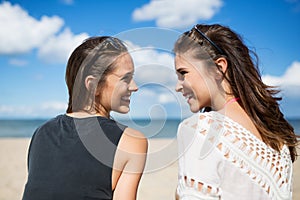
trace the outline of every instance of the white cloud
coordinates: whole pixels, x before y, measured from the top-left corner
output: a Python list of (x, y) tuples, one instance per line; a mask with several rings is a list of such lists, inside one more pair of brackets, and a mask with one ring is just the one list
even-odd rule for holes
[(152, 88), (142, 87), (134, 96), (141, 104), (149, 103), (149, 102), (153, 104), (160, 104), (177, 103), (175, 102), (180, 103), (181, 101), (177, 96), (175, 90), (168, 90), (156, 88), (154, 89)]
[(38, 48), (39, 56), (46, 61), (65, 62), (71, 50), (83, 40), (89, 36), (85, 33), (74, 35), (69, 28), (64, 28), (63, 32), (59, 32), (63, 29), (64, 24), (64, 20), (57, 16), (42, 16), (41, 19), (36, 19), (28, 14), (28, 12), (26, 11), (17, 4), (13, 5), (9, 2), (4, 1), (0, 5), (0, 27), (3, 27), (0, 32), (0, 54), (18, 54), (27, 53)]
[(56, 16), (50, 17), (46, 16), (42, 16), (40, 20), (37, 20), (29, 15), (29, 14), (18, 5), (13, 5), (9, 2), (3, 2), (0, 6), (0, 27), (2, 27), (0, 33), (0, 54), (10, 54), (25, 53), (30, 51), (31, 49), (39, 47), (41, 44), (45, 42), (48, 37), (58, 32), (61, 27), (64, 23), (62, 19)]
[(49, 102), (45, 102), (41, 104), (41, 109), (44, 110), (54, 110), (58, 111), (62, 110), (66, 110), (67, 106), (67, 104), (63, 102), (55, 101), (51, 101)]
[(15, 59), (10, 59), (9, 62), (9, 64), (14, 66), (21, 67), (25, 66), (29, 63), (27, 61), (22, 59), (18, 59), (14, 58)]
[(30, 117), (35, 117), (50, 118), (55, 116), (59, 114), (65, 113), (66, 107), (67, 109), (67, 104), (63, 102), (55, 101), (51, 101), (49, 102), (45, 102), (41, 104), (32, 106), (16, 105), (17, 106), (9, 105), (0, 105), (0, 116), (1, 118), (5, 117), (12, 118), (10, 117), (15, 117), (19, 118), (22, 117), (26, 118)]
[(174, 57), (172, 52), (164, 52), (157, 50), (150, 46), (146, 47), (141, 47), (129, 41), (126, 41), (129, 47), (128, 46), (131, 56), (133, 57), (133, 61), (135, 66), (135, 79), (137, 83), (143, 85), (151, 83), (159, 84), (163, 86), (169, 87), (175, 85), (176, 81), (176, 76), (174, 68)]
[(207, 20), (212, 18), (219, 10), (223, 4), (221, 0), (152, 0), (147, 4), (139, 8), (135, 9), (132, 15), (133, 19), (137, 21), (144, 21), (155, 20), (157, 25), (161, 27), (176, 28), (185, 28), (197, 23), (198, 20)]
[(85, 33), (79, 34), (80, 35), (75, 35), (71, 32), (69, 28), (66, 28), (63, 32), (56, 36), (54, 35), (47, 40), (44, 44), (40, 46), (38, 53), (38, 56), (43, 60), (44, 60), (48, 62), (67, 62), (67, 60), (72, 51), (80, 44), (81, 44), (83, 40), (87, 38), (89, 36)]
[(268, 85), (275, 86), (279, 86), (283, 91), (285, 95), (290, 96), (300, 96), (300, 62), (298, 61), (294, 61), (291, 66), (290, 65), (282, 76), (276, 76), (266, 75), (262, 77), (263, 81)]
[(163, 104), (171, 103), (176, 102), (176, 97), (173, 95), (169, 93), (162, 93), (164, 94), (160, 94), (158, 98), (160, 103)]

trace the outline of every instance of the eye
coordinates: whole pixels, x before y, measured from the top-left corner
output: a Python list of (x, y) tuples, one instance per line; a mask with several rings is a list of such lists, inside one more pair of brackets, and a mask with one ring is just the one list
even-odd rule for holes
[(183, 76), (184, 75), (188, 72), (186, 71), (180, 71), (179, 73)]
[(124, 76), (121, 80), (127, 83), (130, 83), (133, 78), (133, 76), (131, 75), (128, 75)]

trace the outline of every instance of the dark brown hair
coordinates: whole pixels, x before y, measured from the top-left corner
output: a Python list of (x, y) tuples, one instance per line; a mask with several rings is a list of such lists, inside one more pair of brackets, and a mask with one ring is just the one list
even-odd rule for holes
[[(116, 59), (124, 53), (129, 52), (125, 46), (122, 41), (118, 39), (113, 37), (104, 36), (102, 37), (91, 37), (86, 40), (73, 51), (68, 61), (67, 65), (65, 78), (68, 89), (69, 97), (68, 107), (66, 112), (69, 113), (84, 110), (88, 112), (93, 111), (99, 112), (99, 106), (95, 102), (95, 98), (98, 98), (95, 91), (102, 87), (105, 83), (107, 74), (113, 71), (115, 64)], [(89, 89), (86, 88), (85, 83), (85, 78), (90, 75), (93, 76), (95, 79), (93, 83)], [(85, 110), (88, 106), (89, 110)]]
[[(177, 54), (182, 54), (189, 52), (192, 57), (199, 60), (208, 59), (208, 55), (214, 61), (221, 57), (226, 58), (228, 65), (227, 69), (223, 76), (229, 83), (233, 95), (240, 98), (239, 103), (251, 119), (260, 133), (263, 140), (267, 145), (278, 151), (280, 150), (282, 144), (286, 144), (289, 149), (292, 161), (294, 162), (297, 156), (296, 146), (298, 142), (293, 127), (288, 123), (280, 109), (278, 102), (283, 98), (276, 96), (280, 91), (274, 87), (266, 85), (262, 82), (258, 67), (257, 56), (254, 51), (251, 51), (244, 43), (241, 37), (229, 28), (218, 24), (212, 25), (197, 25), (196, 28), (207, 36), (212, 41), (209, 41), (205, 38), (194, 28), (190, 31), (186, 32), (179, 38), (175, 44), (174, 51)], [(221, 49), (221, 53), (217, 48), (214, 45)], [(215, 43), (212, 46), (211, 42)], [(218, 67), (215, 63), (214, 66)]]

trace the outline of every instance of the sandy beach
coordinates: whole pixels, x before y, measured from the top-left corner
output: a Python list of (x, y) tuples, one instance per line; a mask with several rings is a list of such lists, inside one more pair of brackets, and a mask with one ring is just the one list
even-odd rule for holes
[[(138, 194), (138, 199), (141, 200), (163, 200), (174, 199), (174, 195), (177, 182), (177, 165), (174, 153), (170, 155), (168, 160), (161, 158), (165, 158), (165, 154), (177, 149), (173, 140), (153, 139), (150, 142), (150, 154), (149, 158), (151, 163), (151, 159), (153, 159), (153, 163), (148, 165), (146, 167), (146, 172), (142, 177)], [(22, 195), (27, 174), (27, 152), (30, 139), (26, 139), (22, 138), (18, 139), (12, 139), (6, 138), (4, 139), (0, 139), (0, 154), (1, 158), (0, 167), (0, 200), (20, 200)], [(293, 200), (297, 200), (300, 199), (300, 158), (294, 163), (294, 189)]]

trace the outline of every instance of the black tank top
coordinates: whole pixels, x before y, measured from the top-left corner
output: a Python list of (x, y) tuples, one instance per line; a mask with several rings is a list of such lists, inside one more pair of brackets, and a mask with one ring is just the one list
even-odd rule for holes
[(77, 118), (73, 118), (66, 115), (60, 115), (55, 118), (47, 122), (36, 130), (31, 141), (28, 154), (28, 177), (23, 196), (23, 200), (100, 200), (112, 199), (113, 195), (111, 184), (112, 169), (115, 153), (118, 143), (123, 132), (126, 127), (113, 120), (102, 117)]

